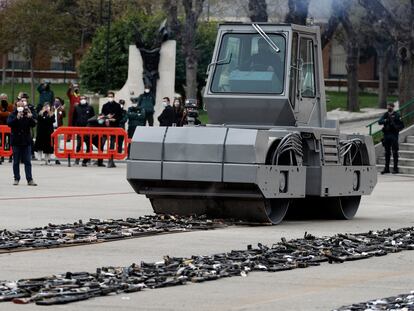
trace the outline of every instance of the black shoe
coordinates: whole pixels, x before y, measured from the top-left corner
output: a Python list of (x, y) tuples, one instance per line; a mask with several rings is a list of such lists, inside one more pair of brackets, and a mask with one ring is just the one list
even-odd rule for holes
[(61, 165), (61, 162), (59, 160), (55, 160), (55, 164), (57, 165)]
[(392, 172), (392, 174), (399, 174), (399, 169), (398, 168), (394, 168)]
[(102, 163), (98, 163), (97, 166), (100, 167), (106, 167), (106, 165)]
[(11, 156), (9, 159), (9, 163), (12, 163), (13, 159)]
[(390, 170), (389, 169), (385, 169), (381, 172), (382, 176), (384, 174), (389, 174), (390, 172)]
[(87, 163), (86, 162), (82, 162), (82, 167), (87, 167)]
[(108, 163), (107, 167), (109, 168), (113, 168), (116, 167), (115, 163), (113, 163), (115, 162), (110, 160)]
[(79, 165), (80, 160), (78, 159), (76, 159), (74, 164), (77, 165)]

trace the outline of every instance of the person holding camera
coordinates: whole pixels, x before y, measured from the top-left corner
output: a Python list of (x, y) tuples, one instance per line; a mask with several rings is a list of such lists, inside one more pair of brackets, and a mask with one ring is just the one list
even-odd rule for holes
[(81, 99), (80, 90), (79, 84), (75, 83), (70, 83), (67, 92), (67, 96), (69, 100), (69, 105), (68, 122), (68, 126), (75, 126), (73, 122), (73, 116), (75, 108), (80, 102)]
[[(54, 130), (63, 125), (63, 120), (66, 115), (64, 103), (63, 99), (59, 97), (55, 97), (53, 108), (55, 119), (55, 123), (54, 121), (53, 126)], [(60, 162), (56, 157), (55, 164), (60, 165)], [(59, 135), (58, 138), (58, 142), (59, 144), (61, 138)]]
[(39, 100), (38, 104), (36, 108), (37, 113), (42, 110), (43, 106), (46, 102), (49, 103), (53, 103), (54, 99), (54, 92), (52, 91), (50, 86), (51, 84), (49, 80), (43, 80), (43, 83), (39, 85), (37, 89), (39, 93)]
[(43, 105), (43, 106), (38, 115), (37, 121), (37, 132), (35, 146), (34, 144), (35, 151), (37, 151), (39, 155), (39, 160), (42, 161), (43, 153), (45, 156), (45, 165), (49, 165), (50, 161), (51, 154), (53, 154), (53, 147), (51, 139), (51, 135), (53, 134), (54, 128), (53, 124), (55, 123), (55, 117), (54, 112), (51, 107), (50, 103), (46, 102)]
[(171, 107), (169, 98), (168, 97), (164, 97), (162, 103), (164, 109), (158, 118), (158, 120), (160, 124), (160, 126), (172, 126), (175, 121), (175, 116), (174, 109)]
[(392, 173), (395, 174), (399, 173), (398, 167), (399, 131), (403, 129), (404, 125), (398, 112), (394, 111), (394, 104), (390, 102), (387, 106), (387, 111), (381, 118), (378, 122), (381, 125), (383, 125), (382, 132), (383, 130), (384, 136), (382, 142), (385, 149), (385, 165), (384, 169), (380, 174), (385, 174), (390, 173), (390, 165), (391, 149), (392, 151), (394, 164)]
[(16, 104), (16, 109), (8, 116), (7, 123), (11, 130), (11, 144), (13, 151), (13, 165), (14, 181), (13, 185), (18, 185), (20, 180), (20, 169), (19, 165), (21, 160), (24, 162), (26, 179), (29, 186), (37, 186), (32, 177), (31, 154), (31, 141), (32, 143), (31, 129), (36, 126), (36, 121), (33, 117), (32, 111), (27, 107), (23, 101), (18, 101)]

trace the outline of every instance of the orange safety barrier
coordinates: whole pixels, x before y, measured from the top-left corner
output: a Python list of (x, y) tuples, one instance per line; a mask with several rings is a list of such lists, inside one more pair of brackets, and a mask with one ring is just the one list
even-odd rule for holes
[(12, 149), (10, 143), (10, 139), (11, 131), (10, 127), (6, 125), (0, 125), (0, 157), (9, 157), (13, 154)]
[[(126, 132), (123, 128), (105, 127), (69, 127), (63, 126), (56, 129), (52, 135), (54, 149), (54, 153), (57, 158), (80, 159), (112, 159), (121, 160), (126, 158), (128, 154), (128, 145), (130, 141)], [(118, 147), (121, 147), (122, 152), (118, 152)], [(118, 145), (125, 143), (124, 148)]]

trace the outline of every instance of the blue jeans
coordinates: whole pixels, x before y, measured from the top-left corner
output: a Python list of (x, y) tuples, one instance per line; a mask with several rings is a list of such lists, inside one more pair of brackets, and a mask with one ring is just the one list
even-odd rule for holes
[(31, 147), (30, 145), (18, 146), (14, 145), (16, 146), (12, 146), (13, 150), (13, 167), (14, 179), (16, 180), (20, 180), (20, 167), (19, 167), (21, 160), (23, 161), (25, 168), (25, 172), (26, 178), (28, 182), (32, 180), (32, 176), (31, 155)]

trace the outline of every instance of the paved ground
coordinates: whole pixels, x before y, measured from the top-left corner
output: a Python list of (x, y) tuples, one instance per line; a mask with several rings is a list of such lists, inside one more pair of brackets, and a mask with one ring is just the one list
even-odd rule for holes
[[(414, 290), (414, 252), (404, 252), (383, 257), (336, 265), (325, 264), (319, 267), (276, 273), (251, 273), (246, 279), (242, 277), (164, 289), (149, 290), (139, 293), (119, 295), (51, 308), (55, 310), (303, 310), (328, 310), (342, 305)], [(14, 280), (19, 278), (40, 276), (69, 271), (93, 271), (96, 267), (111, 265), (127, 265), (133, 262), (161, 260), (163, 255), (184, 256), (195, 254), (209, 254), (243, 248), (248, 244), (264, 243), (271, 244), (283, 238), (302, 237), (305, 231), (318, 235), (330, 235), (340, 232), (362, 232), (370, 229), (395, 228), (414, 225), (414, 178), (399, 176), (379, 176), (379, 183), (372, 196), (363, 198), (357, 217), (351, 221), (329, 221), (315, 220), (287, 221), (278, 226), (253, 227), (242, 226), (206, 232), (183, 233), (79, 247), (35, 251), (0, 255), (0, 279)], [(144, 197), (134, 194), (125, 179), (125, 164), (120, 164), (114, 169), (91, 167), (72, 167), (42, 166), (35, 162), (32, 170), (39, 187), (29, 187), (23, 182), (17, 187), (11, 185), (11, 165), (7, 163), (0, 166), (0, 228), (14, 229), (37, 226), (49, 223), (73, 222), (79, 219), (98, 218), (116, 218), (133, 217), (151, 213), (150, 205)], [(17, 305), (2, 303), (0, 310), (45, 310), (46, 308), (33, 305)]]

